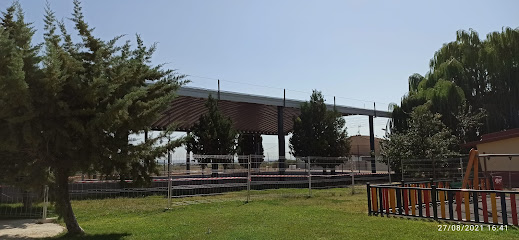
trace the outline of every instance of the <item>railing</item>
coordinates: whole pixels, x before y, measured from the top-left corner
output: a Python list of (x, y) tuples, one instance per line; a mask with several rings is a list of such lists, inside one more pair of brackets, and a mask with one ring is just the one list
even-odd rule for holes
[(448, 188), (448, 182), (438, 182), (439, 186), (430, 183), (408, 184), (397, 184), (373, 185), (367, 184), (368, 210), (368, 215), (373, 215), (388, 216), (393, 215), (397, 216), (418, 217), (437, 220), (448, 220), (472, 223), (480, 223), (500, 225), (512, 225), (519, 226), (518, 222), (516, 196), (519, 192), (513, 191), (482, 190), (466, 189), (454, 189)]

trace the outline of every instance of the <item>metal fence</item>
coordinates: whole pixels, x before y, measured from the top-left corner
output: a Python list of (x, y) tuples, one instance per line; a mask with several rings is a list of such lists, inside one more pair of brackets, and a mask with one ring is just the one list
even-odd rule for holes
[(482, 181), (482, 190), (478, 189), (457, 189), (449, 188), (449, 182), (434, 182), (430, 183), (419, 183), (393, 184), (373, 185), (367, 184), (368, 215), (390, 216), (395, 215), (400, 216), (425, 218), (437, 220), (456, 221), (474, 223), (481, 223), (499, 225), (513, 225), (518, 226), (518, 213), (517, 195), (519, 192), (511, 191), (485, 190), (486, 186)]
[(40, 218), (45, 219), (47, 216), (47, 210), (49, 202), (49, 189), (46, 185), (37, 190), (25, 190), (21, 188), (10, 185), (4, 185), (0, 184), (0, 218)]
[[(112, 197), (128, 197), (159, 196), (167, 198), (166, 208), (170, 207), (172, 203), (171, 199), (180, 198), (190, 201), (188, 197), (215, 195), (232, 192), (228, 197), (245, 201), (249, 201), (261, 197), (267, 197), (264, 193), (258, 194), (261, 190), (274, 189), (284, 189), (276, 191), (270, 193), (280, 196), (292, 195), (311, 196), (312, 189), (320, 188), (343, 187), (350, 185), (355, 181), (387, 181), (388, 177), (387, 171), (372, 175), (371, 170), (367, 171), (356, 168), (357, 164), (346, 158), (305, 157), (285, 160), (284, 162), (267, 160), (264, 156), (252, 155), (192, 155), (187, 159), (168, 159), (169, 164), (159, 166), (160, 172), (159, 176), (154, 176), (149, 184), (144, 186), (135, 186), (132, 180), (117, 181), (97, 179), (88, 179), (76, 180), (69, 184), (71, 200), (96, 199)], [(306, 193), (289, 189), (302, 188), (309, 189)]]
[(451, 158), (443, 159), (411, 159), (401, 160), (401, 170), (399, 178), (404, 181), (416, 181), (432, 179), (462, 179), (466, 167), (468, 162), (468, 156), (464, 156), (462, 157)]
[[(161, 201), (167, 209), (175, 205), (185, 205), (184, 202), (191, 202), (195, 199), (200, 200), (202, 196), (219, 195), (225, 200), (233, 200), (248, 201), (268, 197), (275, 197), (296, 196), (307, 197), (312, 195), (312, 189), (344, 187), (357, 183), (369, 181), (376, 181), (387, 182), (388, 176), (387, 171), (371, 174), (371, 168), (360, 169), (362, 161), (353, 161), (349, 158), (319, 157), (300, 157), (283, 161), (265, 159), (264, 156), (252, 155), (192, 155), (187, 159), (172, 159), (170, 154), (167, 163), (159, 165), (159, 174), (152, 177), (150, 182), (144, 184), (135, 182), (131, 179), (115, 180), (106, 180), (115, 176), (104, 177), (99, 174), (79, 174), (70, 178), (69, 193), (71, 200), (81, 200), (126, 197), (152, 197), (165, 200), (152, 200), (149, 204), (156, 204)], [(49, 190), (45, 186), (43, 190), (33, 191), (25, 191), (17, 187), (2, 185), (0, 189), (0, 218), (23, 217), (46, 218), (49, 199), (53, 200), (53, 195), (49, 196)], [(371, 161), (367, 160), (365, 165), (370, 167)], [(266, 195), (262, 190), (272, 190)], [(294, 189), (308, 189), (308, 191), (292, 190)], [(214, 201), (222, 200), (217, 196)]]

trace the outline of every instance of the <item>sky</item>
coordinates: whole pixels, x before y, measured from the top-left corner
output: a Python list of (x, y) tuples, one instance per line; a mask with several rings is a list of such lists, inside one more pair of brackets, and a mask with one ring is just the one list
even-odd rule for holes
[[(178, 1), (92, 0), (82, 2), (85, 18), (97, 37), (107, 40), (119, 35), (125, 35), (121, 42), (135, 39), (135, 34), (140, 34), (146, 45), (157, 43), (157, 51), (153, 59), (154, 64), (167, 63), (166, 67), (188, 75), (189, 86), (216, 89), (219, 78), (222, 90), (277, 97), (283, 97), (283, 89), (286, 89), (286, 97), (292, 99), (307, 100), (313, 89), (321, 91), (328, 103), (332, 103), (335, 95), (337, 104), (372, 109), (374, 101), (376, 109), (387, 110), (388, 103), (400, 103), (401, 97), (408, 91), (407, 78), (414, 73), (425, 75), (429, 69), (429, 61), (443, 44), (455, 40), (457, 30), (475, 29), (483, 39), (490, 32), (499, 31), (504, 27), (519, 28), (519, 1), (332, 1), (328, 0), (320, 1), (285, 0), (281, 1), (240, 1), (208, 0)], [(34, 41), (41, 42), (43, 38), (43, 19), (46, 0), (20, 0), (27, 21), (32, 22), (36, 30)], [(368, 118), (362, 116), (346, 117), (348, 135), (369, 135)], [(64, 18), (72, 32), (72, 24), (67, 19), (72, 13), (73, 5), (71, 0), (47, 0), (59, 19)], [(277, 156), (277, 137), (267, 135), (264, 139), (264, 147), (270, 156)], [(375, 135), (383, 138), (387, 118), (375, 118)], [(4, 10), (12, 1), (0, 0), (0, 9)], [(185, 156), (185, 152), (177, 151), (176, 157)]]

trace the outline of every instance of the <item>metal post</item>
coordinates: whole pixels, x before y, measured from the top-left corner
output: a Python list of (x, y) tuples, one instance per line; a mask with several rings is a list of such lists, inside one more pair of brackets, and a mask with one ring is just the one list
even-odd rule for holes
[(511, 171), (507, 172), (509, 173), (508, 176), (509, 174), (508, 178), (509, 182), (509, 187), (510, 191), (512, 188), (511, 175)]
[(432, 178), (433, 180), (436, 179), (436, 170), (435, 166), (436, 168), (435, 163), (435, 159), (436, 158), (432, 159), (433, 170), (433, 174)]
[(370, 147), (371, 167), (372, 173), (376, 173), (376, 169), (375, 152), (375, 146), (374, 129), (373, 120), (373, 116), (370, 115), (369, 118), (369, 122), (370, 140)]
[(247, 186), (247, 204), (250, 200), (250, 195), (251, 179), (251, 155), (248, 155), (248, 169)]
[[(371, 183), (367, 182), (367, 192), (368, 208), (368, 215), (370, 216), (372, 215), (371, 204), (371, 199), (370, 192), (371, 194), (370, 184)], [(376, 211), (375, 209), (372, 210)]]
[(170, 209), (171, 207), (171, 199), (172, 195), (171, 190), (172, 186), (170, 166), (171, 166), (171, 153), (168, 149), (167, 155), (168, 153), (168, 164), (167, 168), (168, 174), (167, 173), (168, 179), (168, 204), (167, 209)]
[(311, 166), (310, 157), (307, 157), (308, 165), (308, 178), (309, 186), (308, 184), (309, 188), (309, 197), (311, 197), (312, 196), (311, 191), (311, 187), (312, 189), (311, 184), (312, 186), (311, 175)]
[(355, 174), (352, 173), (351, 175), (352, 181), (352, 195), (356, 194), (355, 193), (355, 177), (354, 179)]
[(404, 174), (403, 161), (405, 160), (401, 159), (400, 162), (401, 160), (401, 177), (402, 183), (404, 180)]
[[(278, 119), (277, 125), (278, 129), (278, 150), (279, 156), (278, 160), (279, 174), (283, 175), (285, 171), (285, 136), (283, 126), (284, 128), (284, 107), (282, 106), (278, 106), (277, 109), (277, 115)], [(281, 182), (284, 179), (280, 178)]]
[[(437, 207), (437, 202), (436, 195), (437, 189), (436, 191), (436, 186), (433, 184), (431, 187), (431, 195), (433, 211), (433, 217), (435, 221), (438, 220)], [(429, 208), (429, 206), (425, 206), (428, 208)]]
[(390, 163), (390, 159), (388, 159), (388, 169), (389, 183), (391, 183), (392, 182), (391, 177)]
[(44, 197), (42, 217), (42, 221), (45, 221), (47, 218), (48, 199), (48, 193), (49, 189), (48, 185), (45, 185), (44, 188)]

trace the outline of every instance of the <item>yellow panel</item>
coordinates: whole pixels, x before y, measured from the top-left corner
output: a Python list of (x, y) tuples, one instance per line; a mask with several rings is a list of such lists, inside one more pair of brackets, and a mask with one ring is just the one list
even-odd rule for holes
[(494, 224), (498, 224), (497, 206), (496, 201), (496, 195), (495, 193), (491, 193), (490, 196), (491, 196), (492, 212), (493, 222)]

